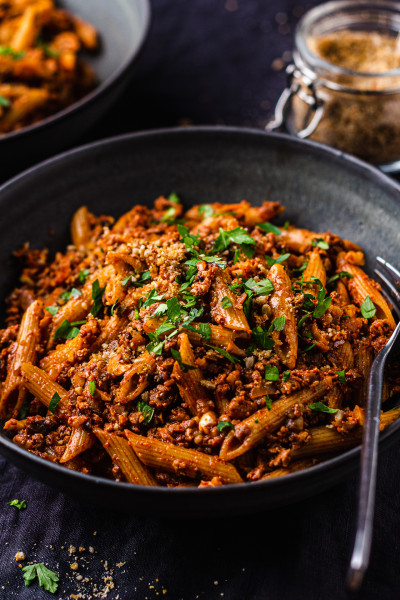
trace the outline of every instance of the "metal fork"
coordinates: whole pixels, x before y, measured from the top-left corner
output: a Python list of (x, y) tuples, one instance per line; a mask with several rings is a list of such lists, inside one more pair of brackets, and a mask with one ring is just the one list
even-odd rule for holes
[[(361, 463), (361, 472), (356, 536), (347, 579), (347, 586), (352, 592), (360, 589), (369, 561), (371, 547), (376, 485), (379, 429), (381, 400), (385, 363), (394, 346), (396, 339), (400, 339), (400, 321), (387, 344), (379, 353), (373, 362), (368, 382), (366, 402), (366, 417), (363, 433)], [(374, 271), (382, 282), (384, 295), (391, 300), (396, 313), (400, 320), (400, 272), (382, 258), (377, 257), (377, 261), (382, 268)]]

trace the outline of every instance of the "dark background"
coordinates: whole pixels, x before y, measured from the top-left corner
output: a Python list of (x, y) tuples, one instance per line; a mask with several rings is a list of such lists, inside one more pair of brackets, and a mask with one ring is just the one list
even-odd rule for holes
[[(264, 513), (235, 518), (200, 521), (161, 520), (146, 518), (132, 509), (131, 515), (106, 512), (80, 503), (35, 481), (0, 458), (0, 599), (40, 600), (53, 597), (35, 584), (26, 589), (14, 553), (24, 551), (27, 562), (44, 562), (60, 575), (60, 587), (54, 597), (60, 599), (105, 597), (109, 600), (153, 599), (180, 600), (296, 600), (345, 599), (344, 580), (353, 542), (357, 486), (357, 478), (299, 504)], [(285, 83), (284, 66), (289, 59), (294, 27), (302, 12), (318, 2), (304, 4), (299, 0), (153, 0), (153, 22), (149, 39), (135, 68), (133, 80), (122, 99), (82, 142), (86, 142), (127, 131), (190, 124), (229, 124), (259, 127), (264, 126)], [(360, 599), (398, 599), (400, 588), (400, 444), (396, 445), (380, 457), (374, 540), (370, 567)], [(28, 509), (19, 512), (5, 503), (14, 498), (27, 500)], [(104, 596), (107, 575), (112, 576), (115, 587)], [(75, 561), (79, 570), (70, 569)]]

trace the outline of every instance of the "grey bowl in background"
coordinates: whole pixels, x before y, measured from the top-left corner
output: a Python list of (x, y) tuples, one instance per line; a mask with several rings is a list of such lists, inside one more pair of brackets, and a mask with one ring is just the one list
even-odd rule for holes
[(79, 16), (93, 24), (99, 32), (100, 48), (96, 53), (82, 52), (82, 58), (94, 67), (99, 82), (96, 88), (77, 102), (42, 121), (16, 131), (0, 136), (0, 154), (1, 158), (0, 179), (10, 172), (15, 172), (66, 148), (79, 138), (102, 117), (122, 93), (125, 87), (129, 83), (133, 66), (148, 32), (150, 21), (150, 4), (148, 0), (60, 0), (59, 6)]
[[(176, 191), (187, 206), (211, 202), (237, 202), (245, 198), (256, 205), (267, 199), (280, 202), (287, 208), (281, 219), (318, 231), (331, 231), (360, 244), (365, 250), (370, 273), (377, 253), (400, 267), (400, 186), (377, 170), (354, 158), (322, 145), (285, 136), (238, 128), (200, 127), (125, 135), (77, 149), (38, 165), (0, 188), (0, 323), (4, 313), (4, 299), (18, 281), (19, 270), (11, 257), (13, 251), (29, 239), (36, 248), (47, 246), (52, 253), (64, 249), (70, 240), (69, 225), (74, 211), (84, 203), (95, 213), (118, 216), (136, 204), (150, 205), (160, 195)], [(359, 447), (304, 471), (265, 481), (212, 488), (152, 488), (117, 482), (75, 472), (44, 460), (16, 446), (4, 433), (0, 431), (0, 450), (9, 460), (47, 483), (87, 501), (116, 510), (173, 517), (216, 516), (251, 512), (291, 503), (319, 492), (341, 480), (357, 469), (360, 456)], [(400, 419), (380, 435), (380, 449), (397, 440), (400, 433)]]

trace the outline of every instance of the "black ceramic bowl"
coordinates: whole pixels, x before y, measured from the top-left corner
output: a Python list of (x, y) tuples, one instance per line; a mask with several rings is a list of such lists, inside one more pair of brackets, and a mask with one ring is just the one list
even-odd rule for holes
[[(283, 217), (299, 225), (320, 231), (329, 230), (361, 244), (366, 251), (369, 271), (377, 253), (399, 267), (400, 233), (400, 187), (380, 172), (357, 160), (318, 144), (252, 130), (224, 128), (192, 128), (127, 135), (81, 148), (47, 161), (16, 178), (0, 188), (0, 298), (4, 299), (17, 281), (15, 265), (10, 258), (11, 252), (29, 239), (34, 247), (49, 246), (52, 252), (63, 249), (69, 240), (69, 223), (73, 212), (84, 203), (95, 213), (119, 215), (138, 203), (150, 204), (159, 195), (176, 191), (187, 205), (205, 202), (235, 202), (245, 198), (257, 205), (265, 199), (280, 200), (287, 210)], [(9, 460), (47, 483), (94, 503), (135, 512), (174, 516), (206, 516), (248, 512), (296, 501), (331, 486), (356, 469), (359, 462), (359, 447), (305, 471), (268, 481), (201, 489), (147, 488), (80, 474), (41, 459), (16, 446), (1, 432), (0, 450)], [(396, 440), (400, 430), (400, 420), (380, 435), (381, 448)]]
[(27, 166), (51, 155), (69, 146), (96, 122), (110, 107), (123, 91), (131, 76), (132, 67), (147, 34), (150, 20), (150, 5), (148, 0), (60, 0), (59, 6), (74, 13), (93, 24), (99, 32), (100, 48), (95, 54), (84, 53), (84, 60), (93, 66), (100, 84), (93, 91), (74, 104), (38, 123), (0, 137), (0, 155), (2, 159), (1, 172), (12, 172), (14, 163)]

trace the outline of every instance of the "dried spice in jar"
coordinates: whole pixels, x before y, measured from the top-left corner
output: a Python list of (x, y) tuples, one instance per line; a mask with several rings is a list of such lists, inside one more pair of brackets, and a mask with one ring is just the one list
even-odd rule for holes
[(315, 8), (305, 15), (298, 25), (295, 39), (294, 64), (288, 67), (289, 83), (276, 107), (275, 120), (269, 124), (268, 129), (286, 128), (289, 132), (302, 138), (306, 137), (330, 145), (375, 164), (390, 172), (400, 169), (400, 5), (396, 2), (350, 2), (346, 0), (339, 2), (330, 2)]

